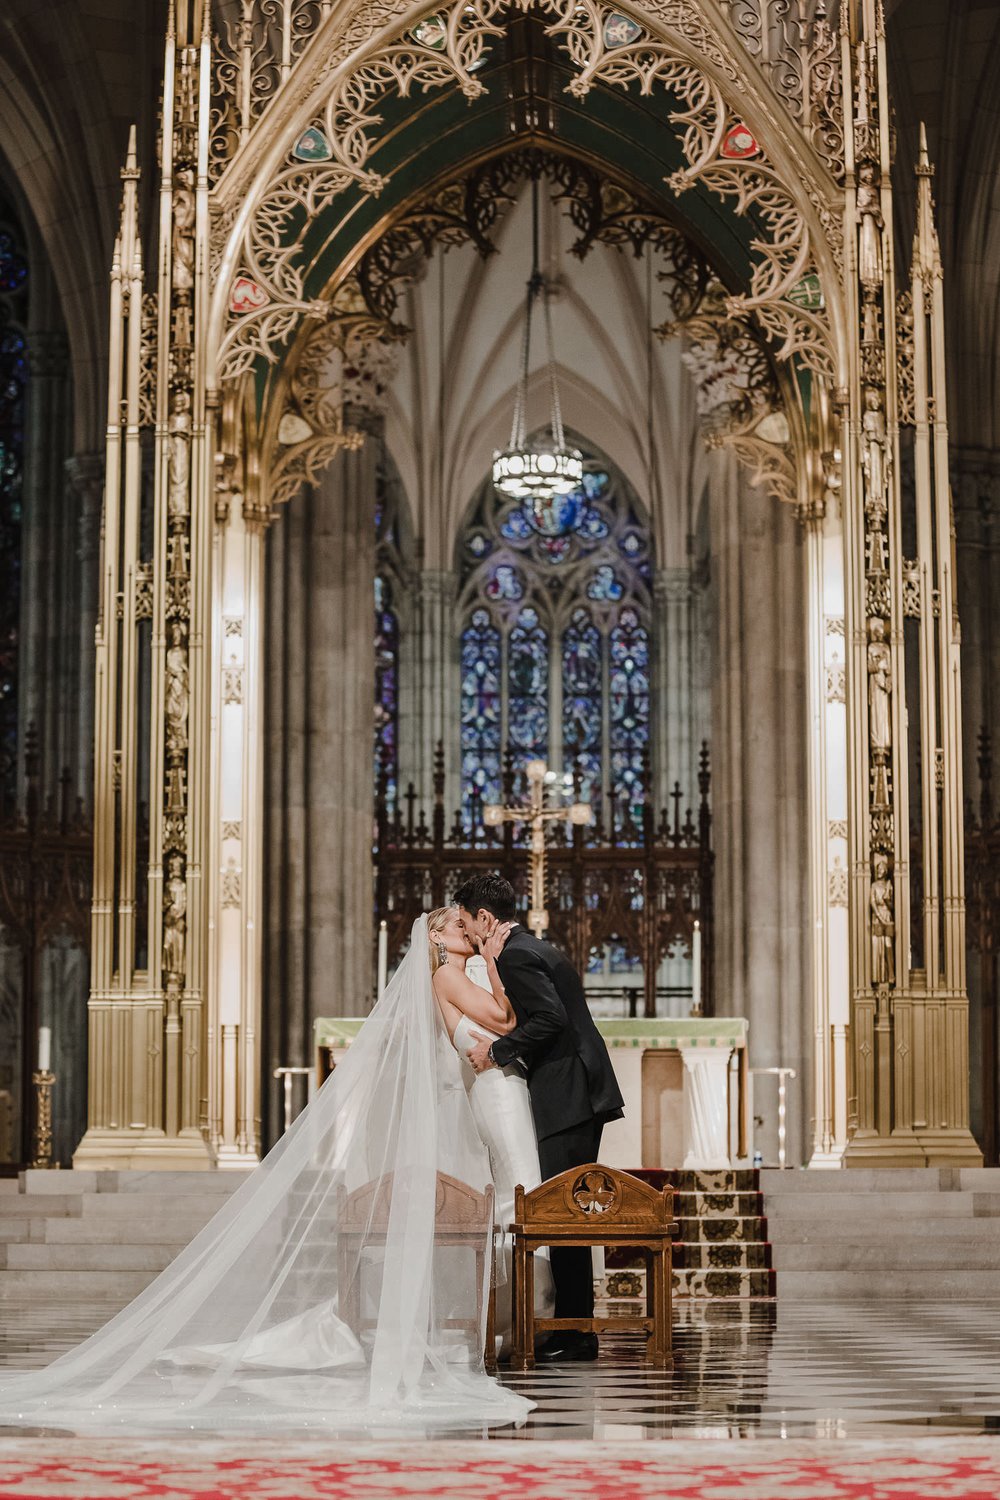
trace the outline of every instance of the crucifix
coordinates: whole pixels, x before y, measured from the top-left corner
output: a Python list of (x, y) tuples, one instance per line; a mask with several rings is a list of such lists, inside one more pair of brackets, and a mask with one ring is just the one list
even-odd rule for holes
[(508, 808), (493, 804), (483, 807), (483, 822), (490, 827), (497, 827), (506, 821), (524, 823), (531, 829), (531, 845), (529, 854), (530, 898), (528, 925), (536, 937), (542, 938), (548, 926), (549, 915), (545, 905), (546, 862), (546, 824), (553, 820), (563, 820), (575, 825), (589, 825), (592, 820), (592, 808), (585, 802), (553, 807), (546, 806), (546, 786), (556, 780), (556, 773), (550, 771), (544, 760), (534, 759), (526, 763), (525, 771), (529, 784), (529, 803), (527, 807)]

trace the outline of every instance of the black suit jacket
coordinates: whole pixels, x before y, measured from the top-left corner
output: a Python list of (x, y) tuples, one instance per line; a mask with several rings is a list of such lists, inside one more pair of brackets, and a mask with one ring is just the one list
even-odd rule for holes
[(519, 925), (511, 933), (496, 964), (517, 1019), (517, 1027), (492, 1045), (493, 1060), (504, 1066), (519, 1060), (525, 1067), (538, 1139), (542, 1139), (594, 1119), (605, 1121), (623, 1116), (623, 1101), (605, 1044), (587, 1007), (582, 980), (568, 960), (554, 945), (539, 939)]

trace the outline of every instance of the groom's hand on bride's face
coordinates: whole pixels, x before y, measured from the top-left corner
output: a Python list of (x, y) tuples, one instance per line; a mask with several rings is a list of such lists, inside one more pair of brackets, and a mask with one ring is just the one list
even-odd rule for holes
[(470, 1034), (477, 1039), (476, 1044), (467, 1054), (471, 1066), (477, 1074), (495, 1066), (489, 1055), (489, 1049), (491, 1045), (491, 1039), (472, 1029)]

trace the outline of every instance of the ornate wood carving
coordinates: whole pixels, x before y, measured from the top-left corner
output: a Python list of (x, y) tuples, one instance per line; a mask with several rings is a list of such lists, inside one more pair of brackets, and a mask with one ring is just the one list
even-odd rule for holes
[[(657, 820), (648, 806), (640, 836), (615, 796), (597, 804), (592, 827), (552, 828), (548, 847), (549, 937), (567, 952), (580, 971), (585, 973), (592, 949), (617, 941), (643, 965), (645, 1015), (656, 1015), (656, 971), (670, 952), (691, 953), (694, 920), (700, 921), (703, 936), (702, 1007), (705, 1015), (713, 1015), (713, 856), (711, 847), (710, 778), (708, 746), (702, 746), (698, 809), (681, 814), (682, 790), (675, 785), (672, 810), (663, 809)], [(430, 822), (411, 784), (395, 809), (388, 808), (384, 786), (377, 798), (376, 922), (387, 922), (390, 962), (403, 950), (414, 912), (444, 904), (462, 880), (472, 874), (498, 868), (513, 882), (523, 906), (527, 908), (527, 849), (518, 846), (513, 825), (484, 830), (481, 817), (473, 815), (471, 840), (460, 810), (447, 826), (441, 748)], [(516, 791), (508, 757), (503, 796), (509, 806)]]

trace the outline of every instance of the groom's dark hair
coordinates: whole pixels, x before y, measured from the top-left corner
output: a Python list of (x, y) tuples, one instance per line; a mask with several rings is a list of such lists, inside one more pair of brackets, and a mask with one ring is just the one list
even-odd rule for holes
[(510, 882), (498, 874), (484, 874), (470, 877), (455, 891), (453, 899), (455, 904), (477, 916), (480, 909), (485, 909), (501, 921), (512, 921), (515, 917), (515, 892)]

